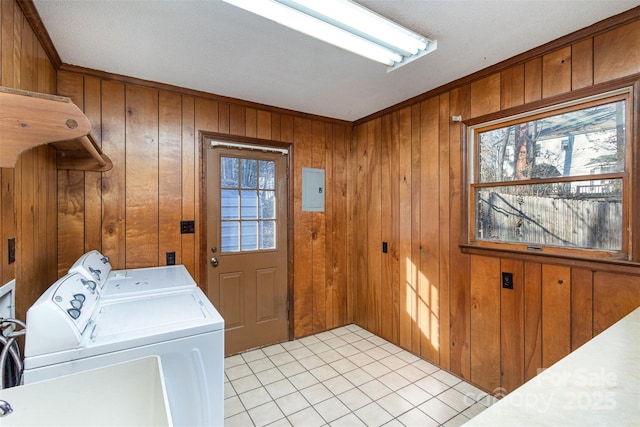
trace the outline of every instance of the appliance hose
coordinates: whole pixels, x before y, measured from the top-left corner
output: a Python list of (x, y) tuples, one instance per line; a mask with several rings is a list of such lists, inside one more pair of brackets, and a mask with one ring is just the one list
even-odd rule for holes
[[(0, 389), (16, 386), (22, 383), (23, 364), (16, 340), (18, 337), (26, 335), (26, 324), (16, 319), (6, 318), (0, 320), (0, 343), (2, 350), (0, 353)], [(3, 330), (12, 325), (21, 326), (22, 330), (14, 330), (5, 336)], [(7, 360), (10, 356), (13, 363), (7, 366)]]

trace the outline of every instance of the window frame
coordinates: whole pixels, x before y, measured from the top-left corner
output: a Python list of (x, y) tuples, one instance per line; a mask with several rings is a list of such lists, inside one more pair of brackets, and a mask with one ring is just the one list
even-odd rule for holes
[[(632, 216), (633, 208), (640, 208), (637, 200), (639, 195), (637, 149), (638, 131), (638, 103), (639, 82), (636, 75), (634, 80), (628, 79), (615, 85), (606, 84), (576, 91), (570, 94), (509, 109), (463, 122), (462, 131), (462, 163), (464, 178), (463, 190), (462, 229), (463, 240), (460, 245), (464, 252), (485, 251), (496, 251), (537, 256), (550, 256), (611, 261), (632, 261), (637, 257), (632, 250), (639, 237), (631, 232), (640, 222)], [(541, 118), (583, 109), (621, 99), (625, 99), (625, 148), (624, 171), (615, 173), (598, 175), (598, 180), (611, 178), (622, 179), (622, 248), (618, 251), (516, 242), (476, 239), (476, 188), (506, 185), (541, 184), (562, 181), (575, 181), (575, 177), (503, 181), (480, 183), (477, 176), (479, 168), (479, 133), (519, 123), (528, 122)]]

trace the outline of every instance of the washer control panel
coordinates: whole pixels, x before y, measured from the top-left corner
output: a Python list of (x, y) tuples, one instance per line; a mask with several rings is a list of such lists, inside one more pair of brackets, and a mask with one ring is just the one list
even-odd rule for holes
[(109, 259), (96, 250), (92, 250), (82, 255), (74, 264), (70, 269), (68, 273), (80, 273), (85, 279), (95, 283), (99, 292), (112, 269)]
[(88, 328), (92, 321), (92, 317), (99, 302), (99, 294), (96, 281), (91, 280), (78, 273), (73, 273), (63, 277), (49, 287), (27, 312), (27, 336), (25, 346), (25, 355), (33, 355), (76, 348), (82, 340), (83, 334), (89, 333)]

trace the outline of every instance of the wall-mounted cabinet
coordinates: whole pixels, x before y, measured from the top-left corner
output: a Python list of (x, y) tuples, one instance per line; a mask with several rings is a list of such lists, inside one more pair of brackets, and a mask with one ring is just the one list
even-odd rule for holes
[(83, 113), (69, 98), (15, 89), (0, 87), (0, 167), (13, 168), (19, 155), (23, 152), (40, 145), (50, 144), (57, 149), (57, 169), (68, 169), (102, 171), (111, 170), (112, 162), (100, 149), (91, 133), (91, 125), (88, 119)]

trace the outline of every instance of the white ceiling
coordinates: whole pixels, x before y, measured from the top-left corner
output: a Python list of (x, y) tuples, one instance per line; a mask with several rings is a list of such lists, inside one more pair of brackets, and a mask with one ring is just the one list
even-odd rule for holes
[(388, 107), (639, 5), (639, 0), (362, 0), (357, 2), (419, 33), (438, 41), (437, 51), (389, 73), (384, 66), (306, 36), (218, 0), (33, 0), (63, 63), (144, 79), (313, 114), (353, 121)]

